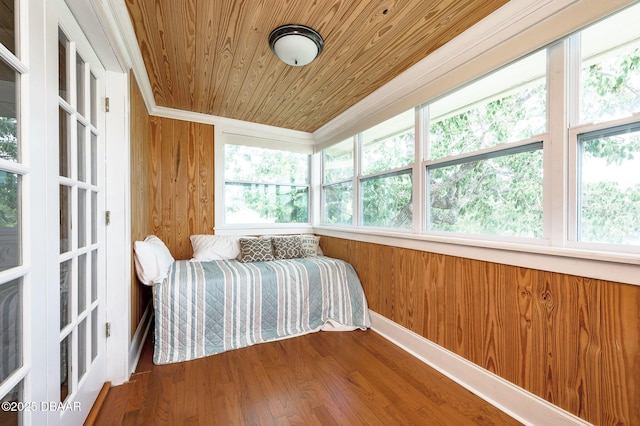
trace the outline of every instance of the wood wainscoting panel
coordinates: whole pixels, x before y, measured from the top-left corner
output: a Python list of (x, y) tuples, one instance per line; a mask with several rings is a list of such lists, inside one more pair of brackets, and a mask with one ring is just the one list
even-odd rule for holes
[(640, 291), (640, 286), (574, 276), (395, 247), (331, 237), (321, 236), (320, 244), (325, 255), (343, 259), (351, 263), (357, 271), (368, 299), (370, 309), (514, 384), (593, 424), (640, 424)]

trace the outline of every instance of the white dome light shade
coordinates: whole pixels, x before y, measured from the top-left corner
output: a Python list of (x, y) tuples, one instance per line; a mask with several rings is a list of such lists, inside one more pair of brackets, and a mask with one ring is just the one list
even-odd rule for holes
[(307, 65), (315, 59), (318, 53), (318, 49), (315, 43), (310, 39), (300, 35), (287, 35), (278, 39), (274, 45), (274, 52), (281, 60), (289, 65), (296, 66), (300, 66)]
[(269, 37), (269, 43), (272, 50), (282, 61), (291, 66), (301, 66), (306, 65), (314, 60), (322, 51), (324, 42), (321, 36), (314, 30), (305, 26), (292, 24), (279, 27), (272, 31)]

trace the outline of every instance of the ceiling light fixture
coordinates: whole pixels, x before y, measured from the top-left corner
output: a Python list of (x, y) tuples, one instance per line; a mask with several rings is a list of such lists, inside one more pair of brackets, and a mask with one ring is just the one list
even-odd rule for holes
[(269, 36), (269, 44), (272, 51), (284, 62), (292, 66), (301, 66), (306, 65), (311, 62), (322, 52), (324, 45), (324, 41), (320, 34), (311, 28), (303, 25), (293, 24), (287, 24), (279, 27), (273, 30)]

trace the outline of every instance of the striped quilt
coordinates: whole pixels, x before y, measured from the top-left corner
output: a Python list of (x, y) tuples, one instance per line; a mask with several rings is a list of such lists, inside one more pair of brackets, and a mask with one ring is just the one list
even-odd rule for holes
[(204, 262), (176, 261), (170, 268), (168, 278), (154, 288), (155, 329), (154, 364), (162, 364), (185, 361), (255, 344), (318, 331), (328, 324), (364, 329), (370, 326), (368, 307), (360, 282), (352, 266), (341, 260), (321, 256), (264, 262), (241, 263), (236, 260)]

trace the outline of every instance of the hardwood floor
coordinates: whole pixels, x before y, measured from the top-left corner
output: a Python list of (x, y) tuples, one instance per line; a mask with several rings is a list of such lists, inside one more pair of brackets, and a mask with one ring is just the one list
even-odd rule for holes
[(136, 372), (128, 383), (111, 388), (96, 420), (96, 425), (214, 425), (473, 425), (509, 425), (521, 424), (372, 331), (320, 332), (281, 341), (261, 344), (188, 362), (158, 366), (152, 364), (152, 346), (148, 338)]

